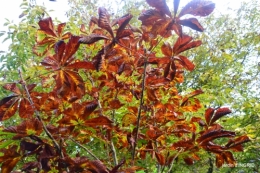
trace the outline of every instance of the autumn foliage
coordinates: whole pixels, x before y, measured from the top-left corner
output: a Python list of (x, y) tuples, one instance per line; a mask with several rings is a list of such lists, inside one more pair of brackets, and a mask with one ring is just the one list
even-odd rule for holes
[[(224, 163), (233, 164), (237, 163), (231, 152), (243, 152), (242, 144), (249, 141), (248, 136), (236, 136), (235, 132), (225, 130), (217, 121), (222, 117), (232, 112), (228, 107), (214, 108), (207, 108), (204, 115), (195, 114), (203, 107), (197, 96), (204, 93), (201, 89), (186, 93), (178, 91), (178, 85), (184, 81), (184, 70), (191, 71), (196, 70), (194, 65), (184, 52), (202, 45), (201, 40), (196, 40), (182, 31), (184, 26), (200, 32), (204, 30), (195, 16), (205, 17), (214, 10), (215, 4), (209, 1), (199, 0), (192, 1), (178, 12), (179, 0), (174, 0), (174, 12), (170, 11), (165, 0), (145, 0), (152, 8), (142, 12), (138, 18), (141, 22), (140, 29), (130, 24), (133, 15), (128, 14), (116, 19), (112, 20), (106, 9), (102, 7), (98, 9), (98, 17), (92, 17), (88, 29), (82, 24), (81, 29), (82, 35), (76, 36), (68, 32), (64, 32), (65, 23), (54, 26), (51, 18), (40, 19), (36, 39), (36, 43), (33, 50), (36, 55), (43, 57), (41, 63), (45, 70), (40, 76), (41, 84), (28, 84), (20, 71), (21, 81), (5, 84), (4, 88), (12, 93), (0, 101), (0, 120), (3, 122), (14, 116), (20, 116), (15, 126), (1, 126), (1, 134), (12, 134), (12, 143), (1, 150), (0, 162), (2, 172), (7, 173), (15, 169), (20, 170), (14, 172), (34, 172), (56, 170), (60, 172), (110, 173), (123, 172), (128, 173), (147, 169), (136, 160), (143, 162), (149, 158), (156, 164), (161, 165), (163, 171), (170, 171), (176, 160), (184, 161), (188, 166), (200, 161), (200, 151), (204, 150), (216, 155), (216, 166), (221, 167)], [(77, 52), (80, 48), (85, 50), (86, 54), (78, 56)], [(75, 153), (76, 148), (80, 148), (84, 153)], [(226, 139), (224, 144), (220, 144), (221, 139)], [(9, 139), (0, 141), (5, 144)]]

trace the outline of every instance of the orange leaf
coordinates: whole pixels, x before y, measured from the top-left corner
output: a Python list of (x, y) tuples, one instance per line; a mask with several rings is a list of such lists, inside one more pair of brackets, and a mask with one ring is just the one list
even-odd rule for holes
[(219, 169), (224, 163), (224, 158), (222, 154), (220, 153), (221, 154), (217, 154), (216, 157), (216, 165)]
[(200, 89), (196, 90), (188, 94), (184, 97), (182, 101), (181, 106), (184, 106), (187, 102), (189, 99), (190, 98), (191, 98), (203, 93), (204, 92)]
[(24, 98), (24, 100), (23, 98), (20, 102), (19, 109), (19, 116), (22, 118), (31, 118), (34, 113), (34, 111), (28, 100)]
[(193, 38), (187, 35), (181, 35), (183, 36), (179, 36), (176, 42), (173, 47), (173, 51), (176, 55), (177, 53), (176, 52), (191, 41), (192, 39)]
[(125, 104), (123, 104), (117, 99), (113, 99), (115, 100), (110, 101), (109, 104), (112, 109), (118, 109), (124, 105)]
[(190, 71), (193, 71), (195, 67), (195, 66), (187, 57), (179, 55), (178, 57), (180, 58), (181, 62), (181, 63), (184, 67), (185, 68)]
[(235, 166), (236, 162), (234, 158), (232, 153), (229, 151), (225, 151), (227, 152), (221, 153), (224, 155), (224, 159), (228, 165), (229, 164)]
[(2, 121), (8, 119), (14, 115), (17, 110), (18, 106), (18, 102), (19, 98), (15, 97), (16, 98), (12, 99), (0, 106), (0, 121)]
[(20, 156), (13, 158), (9, 158), (4, 162), (2, 164), (1, 169), (1, 173), (10, 173), (17, 164), (18, 162), (21, 158)]
[(169, 57), (169, 59), (172, 55), (172, 48), (168, 42), (164, 42), (161, 48), (163, 54)]
[(128, 113), (129, 114), (125, 114), (122, 118), (122, 125), (123, 127), (127, 127), (132, 124), (135, 124), (137, 121), (137, 117), (135, 115)]

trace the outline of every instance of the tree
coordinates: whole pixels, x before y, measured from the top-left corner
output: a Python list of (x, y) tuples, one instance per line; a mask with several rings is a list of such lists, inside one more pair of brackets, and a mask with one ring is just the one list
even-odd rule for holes
[[(1, 100), (1, 119), (3, 124), (2, 135), (2, 171), (10, 172), (17, 163), (17, 169), (21, 168), (25, 171), (37, 170), (41, 168), (45, 171), (58, 169), (76, 172), (88, 171), (93, 172), (118, 172), (118, 170), (132, 172), (145, 168), (145, 171), (150, 172), (156, 169), (160, 172), (172, 170), (175, 160), (181, 160), (177, 163), (195, 164), (206, 151), (216, 155), (216, 163), (219, 168), (225, 162), (231, 164), (235, 163), (234, 157), (230, 151), (242, 151), (242, 143), (248, 142), (249, 138), (244, 135), (236, 137), (235, 133), (224, 129), (217, 120), (231, 112), (228, 107), (216, 108), (207, 108), (205, 114), (198, 96), (203, 92), (199, 89), (192, 90), (190, 86), (180, 92), (180, 83), (184, 82), (183, 68), (189, 71), (194, 71), (194, 65), (184, 54), (187, 50), (201, 45), (201, 41), (193, 41), (192, 37), (182, 32), (182, 24), (198, 31), (204, 30), (196, 18), (180, 19), (179, 17), (189, 14), (196, 16), (205, 16), (210, 14), (214, 8), (214, 4), (210, 2), (199, 4), (191, 2), (184, 7), (181, 12), (177, 13), (179, 1), (174, 1), (176, 7), (172, 15), (164, 1), (159, 2), (149, 0), (148, 4), (156, 9), (145, 10), (139, 17), (143, 26), (139, 29), (129, 24), (133, 16), (129, 13), (110, 22), (108, 11), (104, 8), (99, 8), (99, 17), (90, 19), (90, 32), (82, 25), (80, 31), (85, 35), (80, 37), (74, 36), (69, 32), (63, 31), (66, 24), (59, 24), (55, 29), (51, 18), (40, 19), (34, 53), (39, 55), (33, 59), (28, 59), (31, 65), (26, 69), (34, 72), (30, 74), (20, 71), (17, 76), (18, 82), (3, 84), (4, 88), (14, 93)], [(80, 32), (75, 28), (70, 28), (74, 33)], [(14, 119), (16, 123), (12, 123), (9, 118)], [(33, 81), (40, 84), (29, 84)], [(174, 38), (171, 31), (176, 33)], [(119, 164), (118, 158), (123, 159)]]

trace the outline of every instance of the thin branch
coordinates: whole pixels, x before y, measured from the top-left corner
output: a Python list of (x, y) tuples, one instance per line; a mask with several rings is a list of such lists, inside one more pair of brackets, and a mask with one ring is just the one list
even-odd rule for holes
[[(109, 144), (112, 152), (112, 155), (115, 167), (117, 164), (118, 166), (118, 162), (116, 150), (114, 146), (114, 144), (112, 140), (111, 139)], [(102, 108), (102, 106), (99, 99), (99, 95), (97, 101), (98, 102), (98, 106), (100, 110), (100, 114), (103, 115)], [(90, 81), (92, 86), (95, 87), (94, 81), (90, 74), (89, 74), (88, 78)], [(113, 120), (114, 122), (114, 119)]]
[(147, 58), (145, 58), (144, 67), (144, 69), (142, 81), (142, 88), (141, 93), (139, 106), (137, 120), (136, 133), (134, 137), (134, 144), (132, 152), (132, 164), (134, 164), (135, 156), (136, 149), (138, 137), (139, 130), (140, 126), (140, 122), (142, 109), (144, 98), (145, 83), (146, 73), (147, 62)]
[(118, 165), (118, 161), (115, 147), (114, 148), (114, 144), (112, 140), (110, 141), (110, 145), (112, 152), (114, 163), (115, 166)]
[(23, 87), (26, 92), (26, 94), (28, 98), (29, 102), (33, 109), (35, 113), (37, 118), (41, 123), (43, 126), (44, 130), (47, 135), (52, 141), (54, 145), (60, 154), (63, 159), (64, 157), (64, 156), (62, 152), (61, 148), (58, 143), (54, 138), (50, 132), (48, 130), (41, 117), (39, 112), (37, 111), (33, 101), (31, 97), (25, 81), (23, 78), (21, 70), (19, 68), (18, 72), (19, 70), (20, 79), (21, 77), (22, 85)]
[(98, 157), (96, 156), (87, 148), (72, 138), (69, 138), (69, 139), (78, 145), (86, 151), (95, 159), (100, 161)]
[(170, 173), (172, 169), (174, 164), (174, 160), (178, 157), (181, 152), (185, 150), (183, 149), (182, 147), (178, 153), (177, 153), (173, 159), (170, 167), (167, 173)]
[(209, 167), (207, 173), (213, 173), (213, 166), (214, 168), (213, 162), (210, 156), (209, 159)]

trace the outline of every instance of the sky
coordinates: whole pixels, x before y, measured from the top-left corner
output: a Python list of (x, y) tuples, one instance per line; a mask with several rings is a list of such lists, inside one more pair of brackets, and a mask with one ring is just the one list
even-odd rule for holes
[[(19, 15), (22, 13), (22, 9), (20, 8), (20, 4), (24, 1), (22, 0), (6, 0), (0, 4), (0, 34), (1, 32), (2, 31), (7, 31), (8, 29), (7, 27), (3, 26), (7, 19), (16, 23), (17, 23), (22, 19), (19, 19)], [(46, 6), (46, 8), (50, 10), (55, 10), (49, 14), (54, 18), (56, 17), (62, 22), (66, 22), (66, 20), (65, 11), (69, 9), (67, 0), (58, 0), (54, 1), (44, 0), (35, 0), (37, 4), (38, 5), (42, 5)], [(238, 8), (242, 0), (212, 0), (216, 5), (215, 11), (219, 12), (224, 13), (226, 12), (228, 7), (234, 8)], [(5, 37), (0, 37), (0, 51), (7, 51), (10, 41), (5, 41), (7, 42), (2, 43), (3, 38)], [(191, 0), (181, 0), (180, 7), (181, 7)]]

